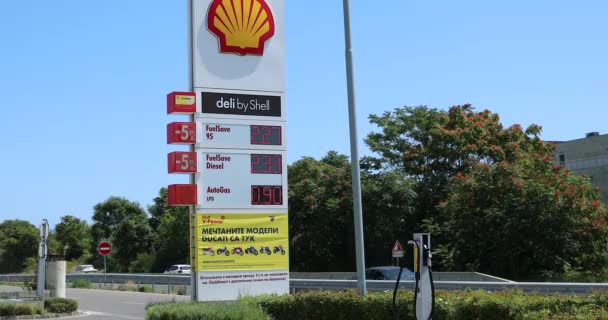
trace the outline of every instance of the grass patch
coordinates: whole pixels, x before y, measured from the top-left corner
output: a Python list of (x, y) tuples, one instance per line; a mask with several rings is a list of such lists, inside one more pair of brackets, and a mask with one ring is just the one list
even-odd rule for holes
[(153, 291), (152, 287), (147, 285), (142, 285), (144, 286), (140, 286), (138, 289), (139, 292), (148, 293), (152, 293)]
[(73, 281), (72, 281), (70, 285), (71, 288), (78, 288), (87, 289), (91, 288), (91, 284), (90, 280), (82, 279), (77, 279)]
[(184, 320), (268, 320), (267, 315), (257, 306), (246, 303), (238, 302), (234, 304), (222, 303), (199, 303), (190, 302), (186, 303), (166, 303), (154, 304), (147, 307), (147, 311), (146, 320), (165, 320), (169, 319)]

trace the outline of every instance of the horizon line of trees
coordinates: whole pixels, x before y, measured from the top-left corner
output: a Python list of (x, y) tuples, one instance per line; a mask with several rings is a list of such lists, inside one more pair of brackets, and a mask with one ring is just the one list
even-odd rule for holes
[[(571, 171), (555, 164), (552, 145), (540, 139), (541, 127), (533, 124), (524, 130), (519, 124), (504, 128), (497, 114), (485, 110), (477, 113), (469, 104), (441, 110), (421, 106), (397, 108), (379, 115), (370, 115), (369, 120), (380, 129), (367, 135), (365, 142), (375, 156), (361, 158), (361, 181), (363, 204), (366, 265), (391, 265), (390, 251), (394, 240), (407, 241), (414, 232), (430, 232), (432, 236), (435, 269), (446, 271), (477, 271), (518, 280), (529, 279), (608, 279), (607, 206), (602, 202), (599, 188), (593, 185), (588, 177), (574, 175)], [(97, 243), (103, 239), (113, 242), (114, 252), (108, 258), (109, 270), (119, 272), (161, 272), (171, 264), (188, 263), (188, 209), (183, 207), (167, 207), (167, 188), (162, 188), (146, 211), (137, 203), (121, 197), (111, 197), (93, 207), (92, 225), (71, 215), (63, 216), (50, 235), (50, 253), (65, 255), (67, 259), (101, 265), (101, 258), (96, 252)], [(322, 159), (304, 157), (289, 166), (290, 267), (294, 272), (351, 271), (355, 269), (354, 236), (351, 185), (351, 166), (348, 156), (330, 150)], [(29, 267), (37, 251), (38, 233), (34, 226), (25, 221), (10, 220), (0, 223), (0, 273), (23, 271)]]

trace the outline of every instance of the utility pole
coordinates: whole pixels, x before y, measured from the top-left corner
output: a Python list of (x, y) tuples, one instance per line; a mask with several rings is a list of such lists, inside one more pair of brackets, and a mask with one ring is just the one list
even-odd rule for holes
[(350, 138), (352, 173), (352, 185), (355, 232), (356, 263), (357, 271), (357, 284), (360, 295), (365, 295), (367, 291), (365, 279), (365, 266), (364, 243), (361, 194), (360, 179), (360, 165), (359, 160), (355, 100), (353, 57), (351, 40), (350, 19), (350, 7), (349, 0), (343, 0), (345, 41), (346, 67), (349, 118)]

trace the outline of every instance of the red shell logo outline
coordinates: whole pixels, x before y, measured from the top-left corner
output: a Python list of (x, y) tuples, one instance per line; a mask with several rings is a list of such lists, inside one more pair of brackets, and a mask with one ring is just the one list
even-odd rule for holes
[(220, 53), (234, 53), (240, 55), (263, 55), (265, 42), (275, 35), (275, 24), (272, 12), (265, 0), (213, 0), (209, 8), (207, 15), (207, 29), (219, 39)]

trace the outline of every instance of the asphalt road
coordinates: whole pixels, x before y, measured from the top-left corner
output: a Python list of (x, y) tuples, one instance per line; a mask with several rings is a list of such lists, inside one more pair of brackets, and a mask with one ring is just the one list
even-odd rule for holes
[(147, 304), (155, 302), (170, 301), (189, 301), (191, 297), (173, 295), (131, 292), (115, 291), (84, 289), (66, 289), (66, 294), (67, 298), (76, 299), (79, 303), (79, 310), (85, 313), (85, 315), (72, 317), (69, 319), (98, 320), (122, 319), (131, 320), (136, 320), (145, 319), (145, 308)]

